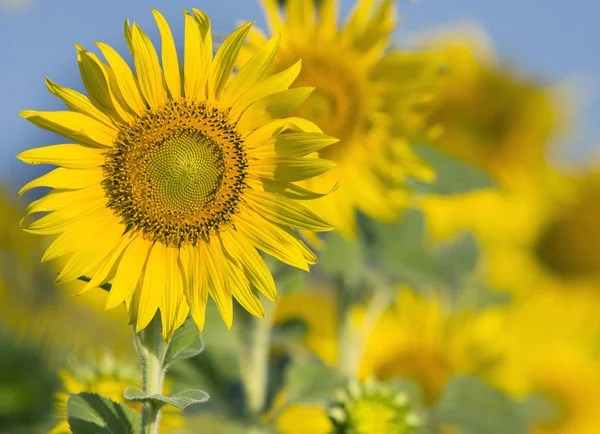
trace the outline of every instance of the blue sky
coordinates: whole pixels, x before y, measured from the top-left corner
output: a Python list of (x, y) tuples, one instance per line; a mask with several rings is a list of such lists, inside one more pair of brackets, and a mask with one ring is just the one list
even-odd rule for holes
[[(36, 170), (18, 162), (13, 155), (23, 149), (62, 142), (59, 137), (43, 133), (15, 114), (22, 109), (52, 110), (61, 108), (60, 103), (46, 91), (44, 80), (46, 76), (62, 85), (82, 90), (76, 60), (74, 42), (92, 50), (94, 40), (105, 42), (121, 51), (125, 50), (123, 24), (125, 17), (137, 22), (155, 39), (158, 35), (149, 8), (159, 9), (171, 23), (178, 39), (182, 39), (183, 20), (180, 9), (201, 8), (210, 15), (215, 31), (227, 32), (233, 29), (237, 20), (252, 20), (263, 26), (261, 11), (255, 0), (151, 0), (105, 0), (101, 1), (63, 0), (29, 0), (29, 4), (20, 8), (5, 6), (20, 0), (0, 0), (0, 128), (2, 135), (0, 146), (0, 181), (12, 179), (21, 182), (32, 177)], [(586, 83), (586, 100), (570, 152), (571, 158), (586, 155), (595, 150), (600, 131), (600, 103), (594, 89), (600, 89), (600, 57), (597, 44), (600, 34), (597, 18), (600, 13), (600, 3), (590, 0), (568, 1), (526, 0), (425, 0), (410, 3), (405, 0), (398, 6), (404, 22), (396, 36), (399, 41), (409, 38), (413, 33), (459, 22), (474, 22), (485, 28), (499, 56), (519, 66), (526, 73), (540, 76), (550, 82), (576, 78)], [(341, 0), (343, 11), (347, 11), (353, 2)]]

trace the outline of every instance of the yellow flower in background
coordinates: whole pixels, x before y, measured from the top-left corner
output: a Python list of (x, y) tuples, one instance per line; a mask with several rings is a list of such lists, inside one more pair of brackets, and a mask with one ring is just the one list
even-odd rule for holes
[(562, 293), (550, 291), (542, 291), (523, 302), (510, 307), (504, 315), (495, 337), (503, 356), (490, 379), (499, 387), (518, 397), (539, 394), (547, 400), (549, 413), (538, 420), (532, 432), (536, 434), (575, 434), (600, 432), (600, 422), (597, 411), (600, 406), (600, 358), (597, 350), (600, 328), (597, 312), (597, 299), (588, 293)]
[[(452, 313), (434, 293), (424, 297), (405, 288), (400, 291), (394, 306), (382, 315), (368, 339), (360, 365), (359, 378), (364, 381), (373, 377), (385, 382), (397, 378), (409, 378), (421, 387), (425, 402), (430, 403), (436, 399), (451, 375), (466, 373), (473, 374), (486, 371), (496, 356), (492, 332), (496, 331), (498, 317), (494, 309), (480, 313)], [(337, 331), (339, 327), (334, 301), (320, 287), (318, 291), (282, 296), (276, 314), (276, 321), (281, 324), (289, 321), (302, 320), (306, 326), (306, 334), (303, 339), (304, 345), (328, 365), (334, 366), (338, 359), (339, 352)], [(364, 306), (355, 306), (352, 313), (353, 332), (358, 333), (365, 311)]]
[[(92, 363), (73, 363), (73, 369), (64, 369), (59, 372), (63, 388), (56, 393), (56, 406), (57, 417), (61, 422), (51, 430), (51, 434), (71, 434), (67, 417), (67, 405), (70, 395), (86, 392), (94, 393), (118, 403), (125, 404), (137, 412), (141, 412), (141, 402), (126, 401), (122, 394), (127, 387), (138, 385), (139, 379), (139, 372), (131, 365), (118, 361), (112, 357), (104, 356), (100, 361)], [(171, 406), (165, 406), (161, 414), (161, 432), (171, 432), (184, 426), (184, 421), (181, 410)], [(169, 378), (165, 384), (165, 393), (169, 394), (170, 390)]]
[(360, 377), (365, 379), (371, 377), (384, 381), (396, 378), (409, 378), (419, 385), (426, 403), (433, 403), (443, 390), (450, 376), (460, 374), (478, 374), (484, 372), (494, 362), (496, 355), (492, 332), (496, 330), (497, 316), (495, 309), (478, 313), (470, 312), (451, 312), (450, 306), (445, 305), (443, 300), (434, 294), (429, 294), (425, 297), (404, 288), (400, 293), (394, 306), (382, 315), (369, 338), (365, 350), (360, 369)]
[(333, 424), (324, 409), (318, 406), (310, 405), (295, 404), (287, 406), (276, 420), (276, 429), (279, 434), (328, 434), (332, 432), (333, 428)]
[(482, 31), (462, 29), (451, 31), (443, 31), (437, 36), (430, 37), (423, 45), (432, 51), (440, 53), (446, 63), (444, 77), (437, 86), (435, 96), (428, 106), (423, 118), (423, 130), (428, 131), (428, 142), (459, 158), (478, 166), (495, 178), (502, 187), (517, 188), (522, 183), (547, 166), (546, 157), (552, 141), (562, 126), (564, 114), (557, 98), (549, 87), (538, 80), (527, 78), (510, 67), (496, 60), (485, 42), (487, 38)]
[[(432, 175), (417, 162), (404, 138), (391, 136), (392, 116), (384, 111), (384, 98), (395, 98), (410, 113), (414, 96), (429, 84), (440, 63), (434, 63), (429, 56), (389, 50), (392, 32), (396, 24), (395, 1), (382, 1), (358, 0), (345, 25), (338, 26), (338, 8), (335, 0), (315, 2), (302, 0), (289, 0), (281, 10), (276, 0), (262, 0), (270, 33), (281, 33), (281, 46), (272, 66), (274, 72), (282, 71), (301, 60), (303, 67), (295, 86), (313, 86), (317, 89), (295, 113), (312, 121), (327, 134), (340, 138), (340, 142), (319, 152), (319, 155), (337, 162), (337, 167), (328, 173), (303, 182), (305, 187), (319, 191), (330, 190), (339, 179), (339, 188), (324, 198), (311, 202), (308, 207), (333, 225), (346, 237), (352, 237), (356, 230), (356, 209), (374, 218), (388, 220), (397, 217), (400, 208), (405, 204), (409, 193), (402, 181), (407, 174), (426, 178)], [(267, 39), (263, 33), (252, 30), (248, 44), (242, 50), (242, 61), (261, 50)]]
[(284, 294), (280, 299), (275, 314), (275, 322), (279, 324), (295, 321), (302, 321), (306, 328), (307, 332), (304, 336), (303, 343), (308, 349), (320, 357), (323, 362), (330, 366), (336, 365), (338, 355), (337, 340), (338, 327), (337, 320), (338, 312), (337, 307), (327, 287), (316, 287), (292, 294)]
[(44, 344), (45, 349), (55, 355), (66, 352), (82, 356), (89, 354), (89, 342), (93, 341), (98, 348), (105, 349), (110, 348), (118, 354), (133, 354), (131, 346), (131, 333), (125, 323), (127, 316), (125, 309), (116, 309), (108, 313), (104, 312), (107, 295), (105, 291), (97, 289), (77, 298), (72, 297), (79, 291), (77, 284), (69, 284), (60, 291), (51, 284), (51, 279), (55, 278), (59, 270), (54, 264), (40, 267), (39, 261), (44, 249), (44, 243), (40, 242), (40, 238), (26, 233), (19, 229), (20, 214), (14, 200), (7, 195), (0, 193), (0, 320), (1, 324), (25, 337)]
[(256, 289), (273, 301), (276, 296), (274, 282), (257, 249), (304, 270), (318, 259), (296, 235), (295, 228), (310, 231), (331, 230), (330, 226), (296, 201), (319, 196), (294, 184), (327, 171), (334, 163), (318, 158), (314, 153), (337, 140), (321, 134), (317, 126), (300, 118), (283, 118), (302, 104), (313, 90), (305, 87), (288, 89), (301, 71), (298, 63), (274, 76), (267, 75), (279, 44), (279, 37), (272, 38), (232, 77), (236, 57), (252, 23), (244, 25), (227, 37), (214, 57), (209, 18), (201, 11), (185, 12), (184, 60), (180, 65), (170, 28), (161, 14), (153, 11), (162, 39), (162, 67), (152, 42), (137, 24), (125, 24), (125, 34), (136, 70), (135, 76), (121, 56), (106, 44), (97, 44), (108, 63), (102, 62), (96, 55), (77, 46), (80, 71), (90, 98), (47, 80), (49, 90), (65, 102), (70, 111), (52, 112), (23, 111), (21, 115), (38, 126), (60, 134), (75, 142), (28, 150), (18, 155), (20, 159), (31, 164), (50, 163), (61, 167), (25, 185), (21, 192), (44, 185), (54, 190), (28, 207), (25, 215), (50, 212), (32, 223), (23, 224), (28, 233), (58, 236), (45, 253), (44, 260), (71, 254), (56, 282), (70, 282), (85, 274), (93, 276), (82, 292), (112, 282), (107, 309), (125, 303), (138, 332), (143, 329), (160, 309), (164, 336), (168, 340), (190, 312), (200, 328), (204, 326), (207, 298), (210, 293), (227, 325), (231, 326), (233, 315), (232, 297), (251, 313), (260, 317), (264, 312)]
[(571, 193), (562, 176), (549, 167), (548, 157), (553, 140), (563, 127), (564, 110), (550, 88), (537, 80), (526, 78), (497, 60), (487, 45), (485, 35), (479, 30), (468, 32), (463, 29), (429, 38), (424, 45), (430, 49), (442, 53), (447, 63), (446, 73), (422, 118), (421, 130), (429, 133), (423, 140), (487, 172), (497, 181), (499, 188), (476, 191), (452, 197), (424, 197), (419, 200), (419, 206), (425, 213), (428, 227), (434, 238), (441, 240), (451, 239), (462, 231), (473, 231), (481, 242), (485, 251), (483, 271), (495, 286), (517, 293), (527, 291), (527, 285), (515, 289), (513, 279), (523, 274), (523, 256), (538, 236), (540, 230), (562, 206)]

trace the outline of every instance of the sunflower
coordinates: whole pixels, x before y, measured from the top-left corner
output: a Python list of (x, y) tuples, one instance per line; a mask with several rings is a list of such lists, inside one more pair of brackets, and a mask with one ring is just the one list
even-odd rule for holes
[[(70, 395), (86, 392), (91, 393), (96, 393), (115, 402), (126, 405), (139, 413), (141, 409), (141, 404), (131, 401), (126, 401), (123, 396), (123, 392), (127, 387), (134, 386), (139, 382), (139, 374), (133, 366), (118, 360), (106, 355), (97, 361), (74, 364), (73, 369), (61, 369), (59, 373), (62, 383), (62, 388), (55, 394), (56, 406), (56, 415), (60, 422), (51, 430), (51, 434), (70, 434), (71, 430), (68, 422), (67, 405)], [(183, 427), (184, 422), (181, 410), (171, 406), (166, 406), (161, 413), (161, 426), (167, 433)], [(170, 392), (170, 383), (167, 378), (165, 386), (166, 392)]]
[(485, 170), (502, 186), (510, 189), (515, 188), (547, 165), (545, 158), (552, 138), (559, 132), (564, 116), (563, 110), (558, 104), (556, 92), (539, 80), (526, 77), (513, 68), (497, 60), (486, 42), (487, 36), (480, 30), (468, 28), (440, 31), (438, 37), (431, 37), (423, 45), (433, 52), (437, 52), (446, 61), (444, 79), (439, 81), (435, 94), (421, 118), (424, 125), (420, 130), (428, 133), (428, 137), (419, 137), (453, 155)]
[[(376, 219), (390, 220), (397, 216), (409, 193), (403, 182), (407, 174), (423, 177), (432, 176), (417, 161), (404, 137), (391, 135), (392, 115), (385, 111), (384, 97), (391, 97), (399, 101), (408, 113), (418, 101), (414, 96), (425, 90), (438, 65), (428, 56), (410, 52), (389, 51), (391, 35), (396, 23), (393, 1), (358, 0), (344, 27), (338, 27), (336, 0), (315, 1), (288, 0), (282, 11), (276, 0), (262, 0), (270, 33), (282, 34), (281, 47), (273, 63), (272, 70), (277, 73), (302, 59), (303, 67), (295, 86), (315, 86), (316, 90), (295, 113), (314, 122), (327, 134), (340, 138), (340, 142), (319, 152), (324, 157), (338, 163), (333, 171), (304, 182), (305, 187), (320, 191), (331, 189), (339, 178), (339, 187), (325, 198), (311, 202), (308, 207), (333, 225), (346, 237), (352, 237), (356, 231), (356, 209)], [(253, 31), (242, 51), (242, 62), (262, 49), (268, 38), (259, 31)]]
[(296, 234), (296, 230), (327, 231), (332, 227), (298, 202), (320, 196), (295, 184), (328, 171), (335, 163), (319, 158), (315, 152), (337, 141), (306, 120), (296, 117), (283, 117), (300, 106), (313, 90), (306, 87), (288, 89), (301, 71), (300, 61), (276, 75), (267, 74), (279, 45), (279, 36), (273, 37), (232, 77), (239, 50), (253, 23), (245, 24), (226, 38), (214, 56), (209, 17), (199, 10), (185, 13), (185, 41), (181, 65), (168, 23), (159, 12), (153, 11), (162, 39), (162, 67), (152, 42), (137, 24), (125, 23), (125, 36), (135, 64), (135, 75), (117, 52), (104, 43), (97, 44), (107, 63), (77, 45), (78, 62), (88, 97), (47, 80), (48, 89), (63, 101), (70, 110), (55, 112), (24, 111), (19, 114), (39, 127), (55, 132), (75, 142), (30, 150), (17, 155), (22, 161), (33, 164), (47, 163), (61, 166), (24, 186), (21, 192), (44, 185), (53, 189), (26, 209), (26, 215), (51, 212), (31, 223), (24, 223), (26, 232), (59, 235), (45, 253), (43, 260), (71, 254), (56, 283), (68, 282), (87, 274), (93, 277), (82, 292), (110, 282), (112, 286), (106, 307), (110, 309), (125, 302), (137, 331), (144, 329), (160, 309), (164, 337), (168, 340), (190, 311), (198, 326), (203, 329), (208, 294), (213, 298), (228, 328), (233, 321), (233, 297), (252, 314), (261, 317), (263, 310), (258, 291), (273, 301), (277, 295), (272, 277), (257, 249), (305, 271), (318, 260)]
[(489, 378), (495, 384), (517, 397), (534, 396), (543, 397), (550, 411), (533, 418), (533, 434), (574, 434), (600, 432), (597, 410), (600, 406), (600, 361), (597, 350), (600, 327), (597, 316), (597, 300), (588, 293), (561, 293), (553, 291), (541, 291), (535, 295), (507, 310), (504, 315), (495, 339), (501, 350), (502, 360)]
[[(424, 400), (428, 403), (434, 402), (442, 391), (450, 375), (465, 373), (474, 374), (486, 371), (496, 358), (496, 349), (489, 343), (499, 318), (494, 310), (477, 313), (466, 312), (448, 313), (441, 299), (435, 297), (425, 298), (405, 288), (401, 288), (394, 306), (382, 315), (368, 339), (360, 365), (359, 378), (363, 381), (373, 378), (386, 382), (399, 378), (409, 378), (421, 387)], [(338, 323), (334, 301), (320, 290), (314, 294), (310, 292), (282, 297), (276, 315), (276, 321), (281, 324), (290, 321), (305, 321), (307, 331), (303, 342), (307, 348), (330, 366), (338, 360)], [(358, 332), (365, 310), (363, 306), (354, 306), (352, 314), (352, 331)]]

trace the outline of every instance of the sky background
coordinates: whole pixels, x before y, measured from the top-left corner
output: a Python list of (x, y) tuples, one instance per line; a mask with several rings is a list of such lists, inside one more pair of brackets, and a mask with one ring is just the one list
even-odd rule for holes
[[(0, 0), (0, 170), (0, 182), (9, 181), (16, 185), (32, 178), (41, 169), (27, 166), (15, 159), (13, 155), (24, 149), (58, 143), (65, 139), (43, 132), (15, 115), (22, 109), (50, 110), (63, 109), (60, 101), (47, 92), (44, 81), (46, 75), (59, 84), (82, 91), (74, 45), (75, 41), (91, 51), (94, 41), (104, 41), (123, 53), (126, 49), (123, 34), (123, 23), (125, 18), (138, 22), (154, 41), (158, 41), (158, 32), (149, 9), (156, 8), (164, 14), (172, 27), (178, 44), (183, 41), (183, 9), (200, 8), (212, 18), (214, 32), (230, 32), (238, 20), (255, 21), (264, 28), (261, 10), (255, 0), (85, 0)], [(541, 0), (427, 0), (411, 2), (399, 1), (399, 10), (404, 24), (396, 32), (396, 40), (401, 43), (426, 30), (467, 22), (474, 23), (485, 29), (498, 57), (518, 66), (524, 73), (540, 77), (548, 83), (576, 83), (577, 129), (568, 138), (568, 149), (560, 158), (582, 160), (592, 153), (599, 154), (600, 120), (600, 102), (596, 91), (600, 88), (600, 56), (598, 52), (600, 3), (594, 0), (555, 1)], [(349, 10), (354, 1), (341, 0), (343, 15)]]

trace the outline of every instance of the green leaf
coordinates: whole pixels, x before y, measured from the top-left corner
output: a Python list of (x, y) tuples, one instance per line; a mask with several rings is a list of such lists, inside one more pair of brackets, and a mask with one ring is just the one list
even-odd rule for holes
[(358, 282), (364, 270), (364, 262), (362, 242), (354, 242), (346, 240), (338, 232), (328, 234), (326, 241), (326, 246), (319, 256), (319, 266), (328, 274), (342, 277), (347, 284), (352, 285)]
[(141, 422), (140, 415), (128, 407), (115, 402), (96, 394), (88, 393), (81, 393), (70, 397), (67, 404), (68, 420), (69, 425), (73, 434), (129, 434), (138, 433)]
[(203, 351), (204, 345), (200, 332), (192, 318), (188, 317), (184, 323), (174, 334), (167, 349), (163, 363), (163, 368), (168, 368), (174, 361), (194, 357)]
[(124, 396), (128, 401), (143, 402), (152, 402), (157, 409), (167, 404), (174, 406), (182, 410), (193, 404), (199, 404), (208, 401), (209, 395), (203, 391), (195, 389), (184, 390), (170, 397), (166, 397), (158, 394), (148, 395), (136, 387), (129, 387), (124, 391)]
[(407, 182), (414, 191), (424, 194), (439, 195), (454, 195), (467, 193), (473, 191), (497, 187), (496, 182), (486, 173), (477, 167), (461, 161), (434, 147), (426, 145), (413, 146), (413, 151), (419, 156), (434, 170), (436, 177), (433, 182), (425, 182), (412, 178), (407, 179)]
[(465, 285), (465, 281), (475, 270), (479, 262), (480, 250), (474, 235), (469, 232), (458, 236), (449, 243), (440, 246), (435, 254), (435, 258), (437, 269), (437, 274), (440, 280), (449, 290), (453, 300), (458, 300), (461, 291)]
[(333, 397), (336, 390), (345, 386), (347, 379), (340, 373), (326, 366), (319, 359), (308, 357), (299, 357), (294, 359), (285, 372), (287, 389), (290, 399), (294, 402), (321, 402), (329, 400)]
[(493, 388), (477, 378), (468, 376), (457, 376), (450, 380), (440, 399), (433, 409), (433, 414), (436, 420), (444, 425), (454, 426), (459, 434), (479, 434), (483, 433), (490, 434), (527, 434), (527, 424), (521, 410), (518, 405), (502, 392)]

